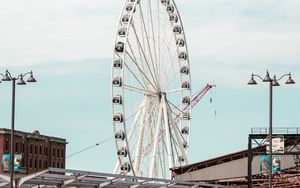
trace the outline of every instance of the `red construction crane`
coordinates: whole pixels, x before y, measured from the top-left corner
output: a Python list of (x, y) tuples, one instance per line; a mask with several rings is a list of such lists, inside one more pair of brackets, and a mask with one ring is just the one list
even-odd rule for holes
[(203, 89), (193, 95), (192, 98), (191, 103), (185, 107), (181, 113), (176, 116), (175, 120), (176, 124), (179, 120), (180, 121), (182, 114), (186, 112), (187, 108), (188, 110), (190, 106), (191, 108), (191, 109), (197, 104), (198, 104), (200, 100), (204, 97), (207, 92), (214, 87), (216, 87), (216, 85), (211, 84), (207, 84)]
[(214, 87), (216, 87), (216, 85), (207, 84), (206, 87), (205, 87), (199, 92), (193, 95), (193, 97), (192, 101), (190, 105), (191, 105), (191, 108), (193, 108), (203, 97), (208, 91)]

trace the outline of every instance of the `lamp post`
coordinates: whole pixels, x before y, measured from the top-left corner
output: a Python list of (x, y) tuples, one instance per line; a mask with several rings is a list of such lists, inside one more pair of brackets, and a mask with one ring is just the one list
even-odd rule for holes
[(280, 80), (284, 77), (288, 76), (289, 77), (285, 84), (295, 84), (294, 80), (291, 77), (291, 73), (286, 74), (282, 75), (279, 79), (276, 79), (276, 75), (274, 75), (273, 80), (270, 76), (268, 71), (267, 70), (265, 78), (263, 78), (260, 76), (252, 73), (250, 81), (249, 80), (248, 85), (256, 85), (257, 83), (254, 79), (254, 77), (258, 77), (260, 79), (264, 82), (269, 82), (269, 137), (268, 135), (269, 139), (269, 188), (272, 188), (272, 118), (272, 106), (273, 98), (272, 100), (273, 94), (273, 86), (279, 86), (281, 85), (277, 82)]
[[(3, 76), (2, 81), (12, 81), (12, 102), (11, 121), (11, 140), (10, 145), (11, 143), (10, 156), (11, 163), (10, 166), (10, 180), (11, 188), (15, 187), (13, 181), (15, 180), (13, 179), (14, 171), (14, 134), (15, 108), (15, 90), (16, 82), (17, 80), (17, 85), (26, 85), (26, 83), (23, 78), (28, 75), (30, 75), (27, 81), (28, 82), (36, 82), (36, 80), (33, 76), (33, 72), (31, 71), (24, 74), (21, 74), (16, 77), (12, 76), (10, 72), (7, 69), (4, 75), (0, 73), (1, 76)], [(1, 80), (0, 82), (1, 84)]]

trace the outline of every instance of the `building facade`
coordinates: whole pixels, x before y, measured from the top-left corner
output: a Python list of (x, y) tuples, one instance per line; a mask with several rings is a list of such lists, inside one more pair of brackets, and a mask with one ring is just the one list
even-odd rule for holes
[[(37, 130), (31, 133), (19, 131), (15, 131), (14, 138), (14, 145), (15, 155), (23, 156), (21, 162), (22, 168), (20, 171), (20, 173), (28, 174), (40, 171), (49, 167), (60, 168), (65, 168), (66, 158), (66, 139), (48, 136), (42, 135)], [(0, 156), (2, 160), (0, 172), (5, 173), (9, 171), (5, 167), (3, 157), (10, 154), (11, 143), (10, 141), (11, 133), (11, 129), (0, 128)]]

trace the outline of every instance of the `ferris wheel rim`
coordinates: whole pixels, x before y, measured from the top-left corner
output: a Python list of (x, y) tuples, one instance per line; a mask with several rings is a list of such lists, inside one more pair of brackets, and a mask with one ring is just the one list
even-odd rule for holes
[[(116, 34), (114, 46), (118, 41), (118, 31), (122, 25), (121, 22), (122, 16), (128, 2), (133, 2), (133, 7), (137, 7), (135, 6), (141, 1), (139, 0), (128, 1), (126, 0), (124, 4), (123, 8), (120, 14), (119, 21)], [(126, 144), (125, 145), (129, 153), (127, 154), (129, 158), (129, 161), (131, 165), (131, 167), (133, 166), (131, 156), (129, 145), (129, 142), (127, 136), (127, 131), (126, 122), (124, 119), (123, 124), (123, 132), (124, 130), (126, 136), (125, 139)], [(171, 0), (172, 4), (175, 8), (176, 13), (178, 16), (179, 21), (180, 25), (183, 30), (182, 36), (183, 36), (185, 42), (186, 42), (186, 38), (183, 25), (182, 26), (182, 21), (180, 17), (180, 15), (175, 2), (173, 1), (175, 0)], [(187, 65), (190, 71), (190, 66), (189, 55), (188, 51), (187, 44), (185, 44), (185, 50), (187, 54)], [(128, 27), (130, 26), (134, 12), (133, 11), (129, 14), (131, 14), (129, 17)], [(122, 92), (123, 100), (125, 100), (124, 89), (125, 91), (126, 86), (122, 84)], [(115, 67), (113, 66), (112, 65), (111, 76), (112, 74), (111, 79), (113, 80), (115, 75), (114, 72)], [(111, 96), (114, 97), (115, 95), (114, 90), (114, 86), (112, 86), (111, 92)], [(122, 107), (122, 112), (125, 117), (125, 107), (123, 102)], [(113, 123), (113, 128), (115, 135), (117, 131), (114, 121)], [(153, 95), (158, 94), (152, 91), (151, 91), (149, 93), (145, 93), (143, 94), (148, 94), (150, 97), (152, 93)], [(114, 104), (112, 102), (112, 108), (113, 116), (115, 113)], [(114, 64), (116, 54), (115, 50), (113, 53), (113, 62)], [(115, 144), (118, 151), (119, 145), (117, 140), (115, 140)], [(124, 70), (123, 68), (121, 77), (124, 81)], [(190, 98), (192, 96), (191, 91), (191, 86), (189, 90), (189, 94)], [(187, 141), (189, 144), (190, 135), (189, 133), (187, 137)], [(128, 33), (126, 33), (125, 41), (127, 42)], [(191, 77), (189, 73), (189, 82), (191, 85)], [(118, 156), (118, 160), (120, 164), (122, 163), (119, 156)], [(189, 124), (188, 126), (190, 131), (191, 125), (189, 120)], [(125, 54), (124, 52), (124, 57), (119, 59), (123, 59), (125, 62)], [(191, 108), (188, 109), (188, 110), (191, 116)], [(177, 56), (179, 53), (178, 47), (177, 46)], [(132, 168), (133, 175), (135, 175), (134, 169)], [(126, 50), (127, 45), (123, 46)], [(182, 81), (182, 77), (180, 81), (181, 83)], [(176, 37), (173, 38), (176, 40)], [(133, 89), (135, 88), (130, 88)]]

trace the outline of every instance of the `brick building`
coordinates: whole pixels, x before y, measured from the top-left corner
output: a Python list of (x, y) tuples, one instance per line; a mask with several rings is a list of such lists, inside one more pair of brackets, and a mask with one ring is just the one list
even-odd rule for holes
[[(23, 170), (20, 172), (23, 173), (28, 174), (46, 169), (49, 167), (60, 168), (65, 168), (66, 156), (66, 143), (67, 145), (66, 139), (41, 135), (38, 130), (31, 133), (19, 131), (15, 131), (14, 142), (14, 146), (15, 154), (23, 154), (23, 158), (22, 163)], [(2, 160), (2, 154), (10, 154), (10, 139), (11, 131), (10, 129), (0, 128), (0, 156)], [(3, 173), (2, 167), (0, 168), (0, 172)]]

